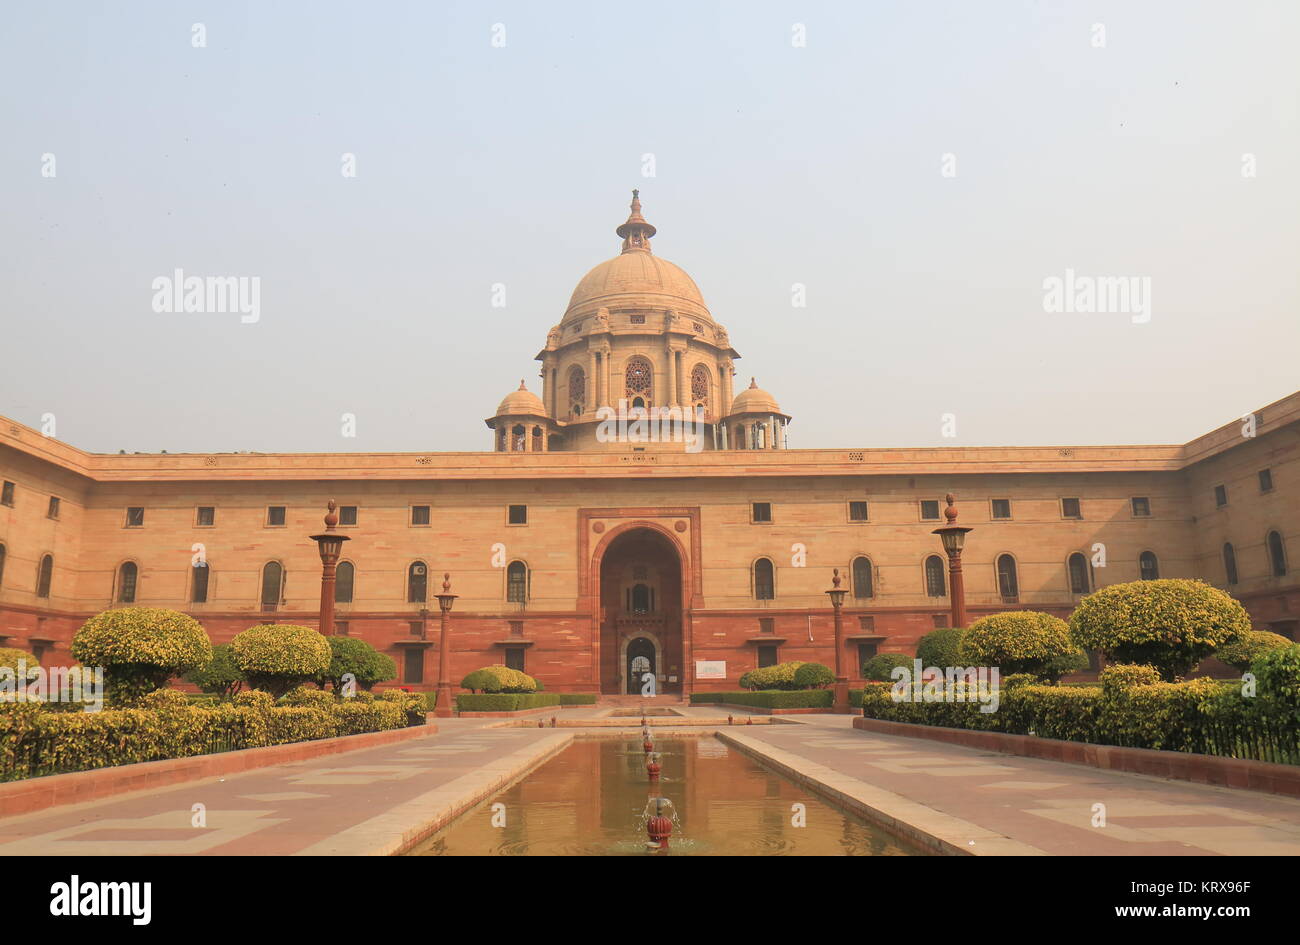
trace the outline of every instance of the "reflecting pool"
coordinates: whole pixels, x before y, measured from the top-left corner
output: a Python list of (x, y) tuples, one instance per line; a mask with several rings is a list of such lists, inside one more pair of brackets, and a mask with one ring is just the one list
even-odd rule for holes
[[(487, 800), (417, 848), (409, 855), (856, 855), (921, 855), (918, 851), (867, 822), (832, 805), (711, 736), (671, 738), (654, 741), (662, 769), (658, 783), (648, 780), (640, 734), (616, 738), (580, 739), (516, 785)], [(646, 830), (647, 799), (659, 794), (671, 800), (673, 828), (667, 852), (648, 848)]]

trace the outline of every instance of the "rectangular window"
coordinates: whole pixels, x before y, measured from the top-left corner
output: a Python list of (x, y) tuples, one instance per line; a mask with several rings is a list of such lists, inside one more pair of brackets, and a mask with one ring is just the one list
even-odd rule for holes
[(945, 614), (932, 616), (933, 625), (935, 629), (947, 628), (949, 625), (949, 615)]
[(414, 526), (425, 526), (430, 525), (431, 518), (430, 513), (430, 506), (426, 505), (417, 505), (411, 507), (411, 524)]
[(940, 517), (938, 500), (920, 500), (920, 515), (922, 520), (938, 520)]
[(758, 668), (764, 668), (777, 665), (778, 661), (778, 645), (761, 645), (757, 647), (758, 653)]
[(1081, 510), (1080, 499), (1076, 497), (1066, 497), (1061, 499), (1061, 513), (1063, 518), (1070, 519), (1082, 519)]
[(508, 505), (508, 524), (515, 525), (523, 525), (527, 524), (527, 505)]
[(47, 511), (47, 517), (51, 519), (59, 519), (61, 500), (57, 497), (51, 496), (49, 500)]
[(1011, 504), (1009, 499), (991, 499), (991, 515), (993, 520), (1006, 519), (1011, 519)]
[(422, 684), (424, 680), (424, 648), (420, 646), (406, 647), (404, 662), (404, 683), (411, 684)]
[(215, 519), (215, 511), (214, 507), (197, 507), (196, 524), (201, 527), (213, 526)]
[(282, 506), (269, 506), (267, 512), (267, 526), (284, 526), (286, 522), (286, 507)]
[[(1271, 492), (1273, 488), (1271, 469), (1263, 469), (1258, 472), (1259, 488), (1261, 493)], [(12, 490), (10, 493), (10, 501), (5, 504), (12, 504)], [(10, 487), (13, 485), (7, 482), (6, 486)]]
[(770, 523), (772, 520), (772, 515), (771, 504), (766, 502), (757, 502), (752, 504), (752, 523)]
[(208, 598), (208, 589), (210, 573), (207, 564), (192, 566), (191, 603), (206, 603)]
[(522, 672), (526, 672), (525, 667), (525, 648), (518, 646), (510, 646), (505, 648), (505, 664), (507, 668)]
[(858, 652), (858, 667), (860, 671), (863, 665), (878, 654), (878, 644), (874, 642), (868, 642), (866, 643), (859, 643), (857, 648)]
[(864, 631), (873, 632), (875, 628), (874, 621), (874, 616), (861, 616), (858, 618), (859, 622), (859, 628)]
[(3, 481), (3, 485), (0, 488), (0, 505), (14, 507), (15, 484), (10, 481)]
[(424, 624), (422, 620), (408, 621), (408, 631), (411, 636), (418, 637), (423, 637), (424, 633)]
[(759, 618), (760, 632), (770, 634), (774, 632), (774, 618), (768, 617), (763, 618)]
[(142, 527), (144, 520), (144, 507), (128, 507), (126, 511), (126, 527)]
[(868, 519), (868, 506), (866, 501), (849, 501), (849, 520), (852, 522), (866, 522)]
[(1214, 488), (1215, 503), (1217, 507), (1222, 507), (1226, 505), (1228, 501), (1226, 487), (1225, 485), (1216, 485)]
[(357, 506), (353, 505), (339, 506), (339, 526), (355, 526), (357, 523)]
[(335, 625), (336, 635), (345, 636), (349, 635), (349, 622), (342, 620), (336, 620)]
[(1132, 513), (1134, 517), (1149, 517), (1151, 513), (1150, 510), (1150, 502), (1148, 497), (1133, 497), (1131, 500)]

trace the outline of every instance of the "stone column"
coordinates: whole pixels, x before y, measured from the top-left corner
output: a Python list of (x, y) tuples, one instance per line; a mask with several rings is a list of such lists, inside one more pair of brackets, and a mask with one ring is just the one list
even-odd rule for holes
[(677, 375), (676, 352), (670, 345), (667, 349), (667, 396), (663, 401), (670, 407), (679, 403), (677, 392)]

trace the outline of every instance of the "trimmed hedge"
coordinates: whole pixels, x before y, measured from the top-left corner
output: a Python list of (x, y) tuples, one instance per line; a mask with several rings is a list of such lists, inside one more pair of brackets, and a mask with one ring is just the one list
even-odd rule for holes
[(592, 705), (596, 704), (598, 697), (596, 693), (558, 693), (560, 706), (573, 705)]
[(728, 703), (737, 705), (773, 709), (806, 708), (830, 708), (833, 704), (833, 691), (829, 689), (815, 689), (811, 690), (778, 690), (693, 693), (691, 697), (691, 704), (711, 704)]
[(158, 690), (143, 699), (151, 708), (108, 709), (92, 713), (50, 712), (33, 703), (0, 704), (0, 781), (224, 752), (407, 727), (406, 701), (339, 701), (327, 707), (276, 705), (265, 691), (242, 692), (231, 701), (194, 704), (174, 690)]
[(737, 682), (742, 689), (757, 690), (795, 690), (801, 688), (794, 678), (800, 667), (805, 664), (801, 661), (790, 661), (749, 671), (743, 674)]
[(456, 707), (458, 712), (488, 712), (517, 711), (554, 706), (559, 706), (562, 700), (559, 693), (463, 693), (456, 696)]
[(461, 681), (460, 688), (483, 693), (517, 693), (522, 694), (539, 692), (542, 688), (536, 679), (522, 672), (498, 664), (481, 668), (470, 673)]

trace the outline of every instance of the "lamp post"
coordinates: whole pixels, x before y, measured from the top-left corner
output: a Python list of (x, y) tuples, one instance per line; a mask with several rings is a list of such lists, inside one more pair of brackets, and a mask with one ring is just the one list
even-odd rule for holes
[(955, 507), (955, 496), (950, 493), (945, 496), (947, 507), (945, 511), (946, 525), (936, 529), (932, 533), (940, 536), (943, 547), (948, 557), (949, 563), (951, 614), (951, 625), (958, 628), (966, 626), (966, 615), (961, 557), (966, 535), (973, 528), (956, 525), (958, 513)]
[(322, 562), (322, 573), (319, 629), (322, 635), (330, 636), (334, 634), (334, 615), (336, 570), (343, 542), (350, 540), (349, 536), (335, 532), (339, 520), (334, 499), (328, 501), (327, 513), (324, 518), (325, 532), (309, 537), (317, 542), (319, 554)]
[(434, 713), (436, 718), (451, 718), (453, 714), (451, 702), (452, 697), (451, 684), (448, 676), (449, 616), (457, 595), (450, 593), (449, 573), (445, 573), (441, 594), (436, 595), (440, 609), (439, 672), (436, 703)]
[(848, 680), (843, 671), (842, 638), (842, 607), (847, 590), (840, 586), (842, 581), (837, 567), (833, 572), (833, 587), (826, 592), (830, 598), (834, 613), (834, 645), (835, 649), (834, 672), (834, 691), (833, 712), (840, 714), (847, 714), (851, 711), (848, 700)]

